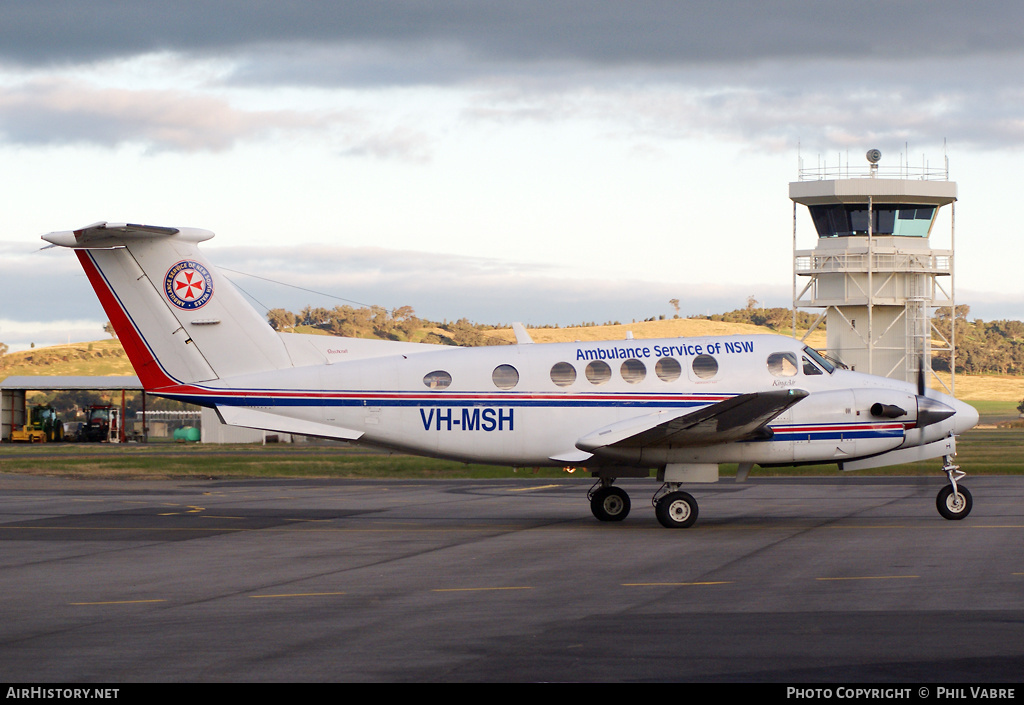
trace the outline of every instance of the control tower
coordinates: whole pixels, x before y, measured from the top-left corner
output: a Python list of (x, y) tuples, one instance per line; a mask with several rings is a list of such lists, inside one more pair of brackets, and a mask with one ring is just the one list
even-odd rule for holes
[[(857, 371), (915, 382), (923, 361), (925, 376), (930, 375), (933, 338), (937, 342), (934, 350), (948, 350), (953, 361), (953, 335), (946, 337), (932, 328), (931, 315), (935, 307), (955, 307), (953, 249), (957, 184), (948, 180), (948, 160), (942, 170), (904, 166), (888, 171), (879, 168), (881, 153), (874, 149), (867, 152), (867, 163), (861, 174), (851, 174), (851, 167), (800, 169), (798, 181), (789, 183), (789, 195), (794, 204), (794, 313), (799, 308), (822, 308), (811, 330), (826, 320), (827, 353)], [(808, 207), (818, 238), (814, 250), (797, 250), (797, 203)], [(950, 249), (932, 249), (930, 238), (941, 208), (950, 205)]]

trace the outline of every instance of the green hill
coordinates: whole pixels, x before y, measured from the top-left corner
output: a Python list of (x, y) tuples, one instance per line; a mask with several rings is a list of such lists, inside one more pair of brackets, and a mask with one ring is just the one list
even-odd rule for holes
[(97, 376), (120, 375), (134, 375), (135, 373), (119, 341), (115, 339), (45, 347), (7, 354), (0, 358), (0, 378), (15, 375), (92, 375)]

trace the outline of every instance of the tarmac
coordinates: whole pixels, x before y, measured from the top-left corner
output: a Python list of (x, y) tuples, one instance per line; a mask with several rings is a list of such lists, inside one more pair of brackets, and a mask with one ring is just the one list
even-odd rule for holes
[(700, 501), (700, 518), (692, 529), (662, 529), (648, 503), (656, 482), (621, 481), (632, 497), (632, 514), (622, 523), (596, 522), (585, 499), (590, 480), (265, 480), (157, 481), (84, 480), (0, 474), (0, 675), (6, 682), (485, 682), (1020, 683), (1024, 668), (1024, 477), (967, 477), (975, 508), (964, 521), (944, 521), (934, 507), (943, 478), (753, 479), (686, 488)]

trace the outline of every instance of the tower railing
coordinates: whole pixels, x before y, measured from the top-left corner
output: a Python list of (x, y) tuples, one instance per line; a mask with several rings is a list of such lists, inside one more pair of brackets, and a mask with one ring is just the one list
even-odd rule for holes
[(868, 253), (844, 253), (824, 254), (809, 250), (798, 250), (796, 254), (795, 265), (797, 274), (805, 276), (832, 273), (865, 273), (869, 271), (882, 272), (919, 272), (940, 275), (949, 275), (952, 271), (952, 254), (947, 251), (933, 251), (929, 253), (895, 253), (875, 252), (869, 257)]
[(805, 168), (801, 167), (798, 171), (798, 181), (807, 181), (841, 179), (878, 178), (949, 181), (948, 165), (941, 168), (934, 168), (927, 166), (915, 166), (903, 165), (896, 167), (889, 167), (877, 166), (873, 169), (865, 170), (860, 166), (852, 168), (848, 165), (822, 166)]

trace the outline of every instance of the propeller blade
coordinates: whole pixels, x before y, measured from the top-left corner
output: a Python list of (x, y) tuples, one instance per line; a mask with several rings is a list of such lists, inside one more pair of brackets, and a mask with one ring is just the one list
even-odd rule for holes
[(925, 356), (922, 354), (919, 361), (919, 366), (917, 380), (917, 392), (918, 396), (925, 396), (926, 392), (925, 363)]

